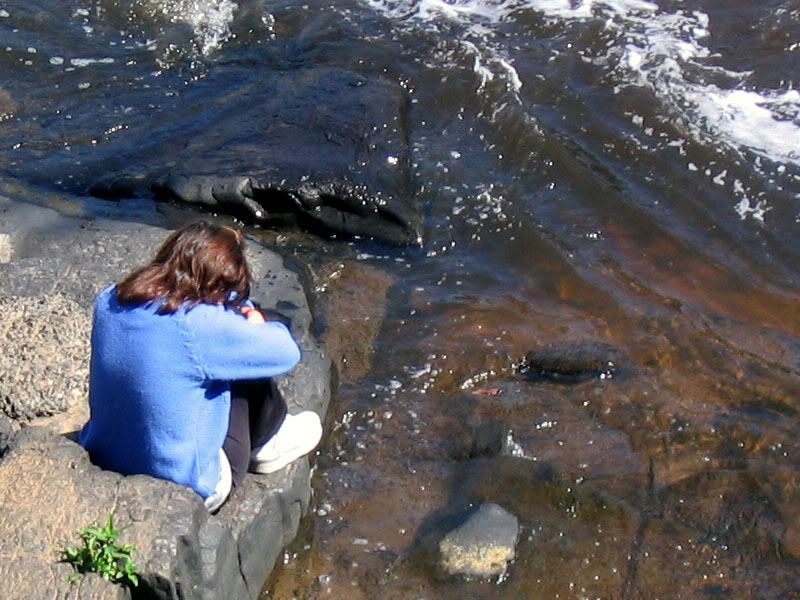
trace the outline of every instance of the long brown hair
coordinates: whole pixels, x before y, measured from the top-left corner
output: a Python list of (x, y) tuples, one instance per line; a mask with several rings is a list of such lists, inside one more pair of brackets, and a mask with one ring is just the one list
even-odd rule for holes
[(132, 272), (117, 285), (117, 298), (120, 303), (128, 305), (141, 305), (157, 300), (163, 300), (158, 312), (162, 314), (174, 313), (183, 303), (188, 303), (190, 307), (200, 303), (239, 305), (249, 297), (251, 277), (244, 253), (244, 238), (239, 230), (203, 221), (199, 221), (182, 226), (169, 236), (149, 264)]

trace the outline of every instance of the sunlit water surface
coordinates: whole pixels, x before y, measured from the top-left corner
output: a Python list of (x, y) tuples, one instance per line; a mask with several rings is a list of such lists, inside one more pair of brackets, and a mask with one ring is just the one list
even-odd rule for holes
[[(67, 196), (80, 190), (72, 170), (113, 142), (133, 164), (147, 153), (129, 132), (152, 126), (154, 138), (167, 139), (174, 120), (201, 133), (213, 124), (184, 108), (183, 98), (206, 94), (208, 107), (223, 106), (238, 81), (318, 64), (342, 67), (365, 76), (399, 82), (408, 96), (407, 129), (413, 183), (424, 220), (424, 247), (402, 250), (365, 242), (323, 241), (286, 232), (261, 232), (310, 264), (320, 327), (339, 370), (340, 384), (317, 463), (313, 512), (271, 580), (265, 598), (789, 598), (800, 589), (800, 445), (797, 440), (800, 381), (800, 236), (800, 4), (794, 1), (509, 0), (284, 2), (12, 1), (0, 6), (0, 171), (5, 191), (29, 198), (44, 188)], [(496, 502), (520, 518), (517, 558), (501, 580), (467, 581), (446, 576), (436, 567), (436, 540), (483, 500)], [(514, 368), (527, 351), (564, 340), (612, 343), (628, 358), (617, 375), (573, 385), (528, 381)], [(476, 430), (494, 420), (511, 429), (503, 457), (470, 457)]]

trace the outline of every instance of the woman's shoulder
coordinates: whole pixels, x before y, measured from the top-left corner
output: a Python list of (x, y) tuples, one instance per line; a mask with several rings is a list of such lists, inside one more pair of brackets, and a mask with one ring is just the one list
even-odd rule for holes
[(98, 293), (95, 302), (95, 311), (99, 313), (105, 313), (135, 315), (156, 314), (161, 303), (161, 299), (141, 304), (129, 304), (120, 302), (118, 296), (116, 284), (112, 284)]
[(241, 319), (242, 317), (236, 309), (220, 304), (205, 303), (201, 302), (193, 305), (184, 305), (176, 312), (191, 323), (204, 323), (212, 321), (227, 321), (233, 319)]
[(116, 304), (116, 284), (112, 284), (107, 287), (98, 293), (95, 299), (95, 305), (96, 309), (104, 309), (109, 308), (114, 304)]

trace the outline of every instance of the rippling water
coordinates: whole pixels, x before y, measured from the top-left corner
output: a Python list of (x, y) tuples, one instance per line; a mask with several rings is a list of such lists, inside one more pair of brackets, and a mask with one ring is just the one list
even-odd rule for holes
[[(340, 367), (342, 383), (316, 476), (316, 514), (272, 582), (274, 597), (396, 598), (785, 597), (798, 592), (796, 557), (800, 554), (800, 446), (797, 441), (800, 380), (800, 88), (800, 5), (795, 1), (528, 0), (275, 2), (271, 1), (10, 2), (0, 5), (0, 176), (4, 191), (29, 198), (45, 190), (69, 198), (84, 191), (99, 158), (115, 166), (142, 163), (188, 130), (202, 140), (248, 81), (323, 64), (399, 83), (410, 100), (405, 118), (415, 199), (425, 215), (422, 250), (315, 241), (302, 235), (283, 244), (312, 263), (327, 338)], [(519, 516), (522, 527), (517, 559), (502, 582), (467, 582), (446, 577), (435, 568), (435, 540), (476, 502), (496, 501)], [(611, 342), (628, 356), (628, 375), (570, 386), (522, 381), (512, 366), (528, 351), (547, 343), (578, 340)], [(498, 420), (514, 431), (510, 456), (470, 459), (469, 447), (477, 427)], [(245, 121), (234, 134), (258, 138)]]

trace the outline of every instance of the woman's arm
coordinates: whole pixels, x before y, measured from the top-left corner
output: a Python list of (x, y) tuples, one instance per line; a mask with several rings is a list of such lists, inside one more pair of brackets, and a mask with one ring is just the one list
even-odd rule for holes
[(188, 311), (185, 316), (193, 353), (205, 377), (216, 380), (228, 380), (257, 379), (274, 376), (288, 371), (300, 361), (300, 350), (286, 327), (281, 323), (263, 320), (263, 316), (256, 311), (248, 310), (246, 315), (234, 309), (228, 309), (221, 305), (209, 305), (201, 304)]

